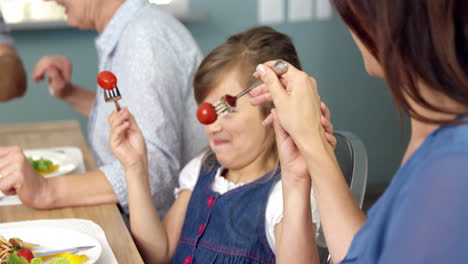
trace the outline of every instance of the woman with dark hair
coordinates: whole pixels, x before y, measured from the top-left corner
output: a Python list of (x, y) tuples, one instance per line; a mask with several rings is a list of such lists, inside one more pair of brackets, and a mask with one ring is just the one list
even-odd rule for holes
[[(291, 66), (287, 73), (278, 78), (271, 70), (272, 62), (259, 65), (256, 73), (266, 84), (251, 92), (254, 97), (249, 100), (255, 105), (273, 101), (276, 108), (264, 122), (274, 125), (279, 146), (292, 149), (296, 160), (296, 165), (306, 163), (310, 174), (327, 243), (334, 263), (468, 263), (468, 252), (466, 248), (468, 237), (468, 200), (466, 196), (468, 189), (468, 59), (468, 0), (420, 0), (416, 1), (400, 0), (333, 0), (335, 7), (349, 28), (363, 56), (368, 73), (385, 79), (400, 110), (408, 114), (411, 119), (411, 137), (401, 164), (387, 190), (366, 216), (354, 201), (343, 177), (333, 153), (323, 136), (317, 87), (314, 79)], [(283, 169), (295, 163), (281, 164)]]

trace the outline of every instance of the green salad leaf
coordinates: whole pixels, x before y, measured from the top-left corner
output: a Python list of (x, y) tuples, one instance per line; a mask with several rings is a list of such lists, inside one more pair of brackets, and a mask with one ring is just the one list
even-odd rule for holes
[(48, 263), (51, 264), (70, 264), (70, 263), (67, 259), (63, 258), (55, 258), (50, 262)]
[(43, 260), (40, 258), (33, 258), (30, 263), (31, 264), (44, 264)]
[(32, 157), (28, 157), (27, 159), (34, 169), (40, 171), (47, 171), (52, 165), (53, 167), (53, 163), (51, 160), (45, 159), (41, 157), (40, 159), (36, 160), (35, 161)]
[(29, 264), (24, 258), (17, 256), (16, 252), (12, 254), (8, 257), (7, 264)]
[[(7, 264), (44, 264), (44, 261), (40, 258), (33, 258), (30, 263), (29, 263), (23, 258), (16, 255), (18, 254), (14, 253), (8, 258), (7, 263)], [(70, 263), (67, 259), (63, 258), (55, 258), (48, 262), (48, 264), (70, 264)]]

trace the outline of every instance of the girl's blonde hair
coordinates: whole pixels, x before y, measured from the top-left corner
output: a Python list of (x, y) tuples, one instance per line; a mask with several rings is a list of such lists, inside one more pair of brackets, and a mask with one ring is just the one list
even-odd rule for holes
[[(254, 73), (257, 65), (272, 60), (282, 59), (288, 62), (298, 69), (302, 69), (297, 52), (290, 37), (271, 28), (266, 26), (252, 28), (246, 31), (231, 36), (222, 44), (209, 53), (203, 60), (195, 74), (193, 85), (195, 98), (198, 104), (201, 104), (212, 90), (215, 87), (222, 81), (224, 76), (233, 71), (237, 74), (240, 85), (247, 88), (255, 79), (252, 74)], [(261, 110), (265, 118), (274, 106), (270, 103), (262, 106)], [(213, 166), (212, 162), (207, 162), (212, 159), (205, 158), (203, 164), (209, 167)], [(274, 146), (274, 151), (276, 155), (276, 149)], [(207, 157), (213, 155), (204, 155)]]
[[(203, 60), (195, 74), (193, 85), (195, 98), (198, 104), (202, 103), (213, 88), (222, 80), (223, 76), (233, 70), (237, 72), (239, 81), (242, 86), (247, 88), (255, 79), (252, 75), (255, 71), (256, 65), (272, 60), (283, 59), (299, 69), (301, 69), (301, 65), (296, 50), (290, 37), (277, 31), (270, 27), (263, 26), (261, 27), (255, 27), (246, 31), (231, 36), (222, 44), (209, 53)], [(263, 112), (267, 115), (273, 107), (272, 103), (264, 106)]]

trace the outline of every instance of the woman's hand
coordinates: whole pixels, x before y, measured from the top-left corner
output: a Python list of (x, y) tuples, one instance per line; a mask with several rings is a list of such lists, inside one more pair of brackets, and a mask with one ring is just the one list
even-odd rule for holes
[[(331, 121), (331, 117), (330, 112), (328, 108), (324, 102), (320, 102), (322, 103), (320, 105), (322, 114), (320, 119), (324, 130), (324, 135), (326, 139), (330, 145), (333, 149), (336, 147), (337, 142), (336, 138), (333, 133), (334, 133), (334, 129), (332, 124)], [(266, 126), (273, 124), (273, 114), (271, 113), (262, 123)], [(253, 100), (257, 99), (255, 96)]]
[[(278, 119), (285, 131), (296, 140), (305, 137), (309, 138), (313, 137), (316, 140), (326, 139), (333, 149), (336, 144), (336, 139), (333, 135), (333, 127), (330, 120), (330, 112), (325, 104), (320, 102), (320, 98), (317, 91), (317, 86), (315, 80), (304, 72), (300, 71), (293, 66), (289, 64), (287, 72), (279, 77), (270, 68), (276, 61), (270, 61), (257, 67), (256, 77), (261, 77), (264, 83), (250, 92), (252, 96), (250, 102), (255, 105), (259, 105), (269, 102), (274, 102), (277, 113)], [(264, 121), (264, 125), (269, 125), (274, 122), (271, 114)]]
[(126, 106), (119, 111), (115, 111), (109, 116), (110, 134), (109, 144), (114, 154), (117, 158), (127, 170), (141, 168), (147, 169), (147, 155), (146, 144), (142, 133), (137, 124), (135, 119), (131, 113), (129, 112)]

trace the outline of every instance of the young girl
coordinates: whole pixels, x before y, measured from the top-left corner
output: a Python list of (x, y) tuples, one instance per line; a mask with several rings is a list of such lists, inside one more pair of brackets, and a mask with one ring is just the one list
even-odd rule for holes
[[(272, 105), (262, 107), (252, 106), (246, 96), (239, 98), (236, 111), (219, 119), (204, 129), (209, 140), (210, 150), (195, 158), (182, 171), (179, 179), (180, 187), (175, 191), (177, 199), (162, 222), (152, 201), (149, 185), (145, 141), (133, 117), (126, 108), (112, 114), (109, 119), (111, 129), (110, 144), (113, 151), (125, 168), (128, 189), (131, 231), (142, 255), (148, 263), (204, 263), (318, 263), (318, 255), (315, 243), (315, 236), (319, 221), (316, 207), (312, 201), (310, 177), (305, 167), (289, 168), (287, 172), (279, 169), (279, 160), (284, 163), (293, 160), (291, 153), (277, 153), (274, 129), (262, 125), (262, 120), (269, 115)], [(202, 62), (194, 79), (195, 96), (198, 103), (206, 102), (213, 103), (226, 94), (236, 95), (255, 80), (252, 75), (257, 64), (274, 59), (283, 59), (300, 68), (296, 51), (289, 37), (268, 27), (259, 27), (230, 37), (226, 42), (211, 52)], [(332, 132), (328, 123), (324, 123), (328, 139)], [(321, 112), (328, 112), (325, 106)]]

